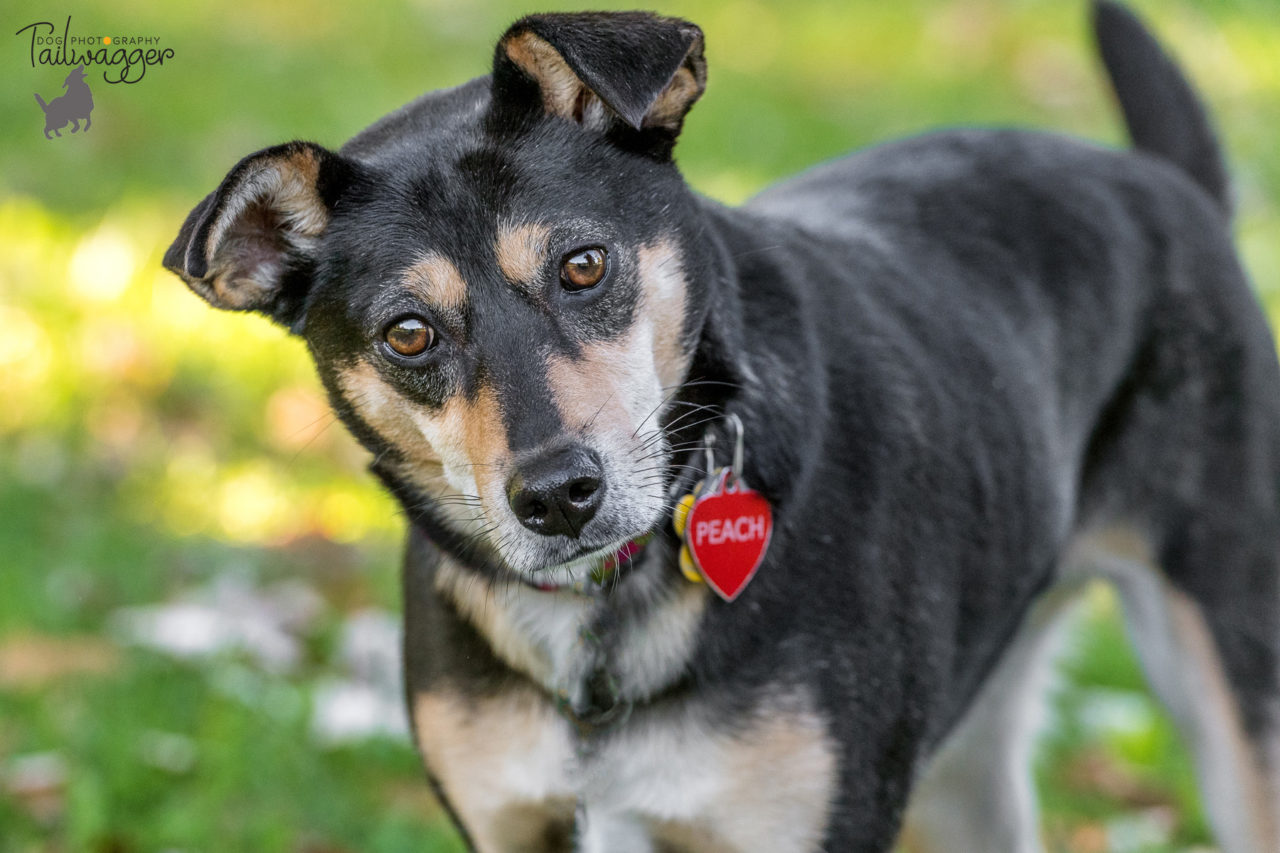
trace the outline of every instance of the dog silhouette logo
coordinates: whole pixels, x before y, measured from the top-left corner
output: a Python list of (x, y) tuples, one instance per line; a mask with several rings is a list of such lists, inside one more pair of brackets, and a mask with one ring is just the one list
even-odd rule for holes
[(63, 85), (66, 90), (64, 94), (46, 103), (39, 93), (35, 93), (35, 99), (45, 114), (44, 136), (49, 139), (51, 129), (56, 136), (61, 136), (60, 129), (71, 122), (71, 133), (81, 130), (80, 124), (82, 120), (86, 131), (90, 126), (90, 114), (94, 106), (92, 95), (86, 81), (86, 72), (83, 64), (68, 74)]

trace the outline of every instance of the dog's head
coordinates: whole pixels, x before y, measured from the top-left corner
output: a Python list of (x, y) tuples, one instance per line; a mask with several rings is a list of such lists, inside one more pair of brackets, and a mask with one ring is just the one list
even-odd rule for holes
[(688, 22), (637, 13), (535, 16), (518, 21), (498, 42), (492, 76), (423, 98), (377, 123), (335, 153), (309, 143), (290, 143), (250, 155), (190, 214), (164, 262), (216, 308), (262, 312), (305, 337), (337, 412), (375, 457), (375, 467), (413, 512), (423, 509), (511, 570), (554, 582), (576, 579), (596, 561), (665, 519), (671, 439), (664, 427), (676, 390), (687, 377), (707, 309), (704, 281), (713, 261), (697, 225), (696, 203), (670, 158), (685, 114), (705, 88), (702, 33)]

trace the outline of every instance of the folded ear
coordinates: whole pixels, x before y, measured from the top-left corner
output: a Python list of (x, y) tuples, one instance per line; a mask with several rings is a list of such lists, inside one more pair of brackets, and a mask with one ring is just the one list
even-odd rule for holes
[(495, 103), (500, 106), (539, 107), (548, 113), (606, 133), (624, 145), (640, 148), (661, 158), (668, 158), (687, 112), (705, 89), (706, 73), (701, 29), (687, 21), (637, 12), (534, 15), (516, 22), (501, 39), (496, 50), (494, 73)]
[(353, 171), (351, 164), (320, 146), (303, 142), (292, 142), (251, 154), (235, 166), (214, 192), (205, 198), (187, 217), (177, 238), (163, 257), (164, 267), (179, 275), (191, 289), (216, 308), (262, 312), (283, 325), (299, 330), (303, 304), (313, 276), (316, 245), (328, 224), (334, 202)]

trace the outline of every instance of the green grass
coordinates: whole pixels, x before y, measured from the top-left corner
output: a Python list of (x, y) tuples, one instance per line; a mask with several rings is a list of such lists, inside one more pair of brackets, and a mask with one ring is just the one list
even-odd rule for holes
[[(177, 55), (134, 86), (95, 85), (94, 126), (88, 134), (45, 141), (31, 93), (56, 94), (63, 71), (31, 68), (21, 39), (6, 42), (0, 119), (0, 850), (456, 850), (429, 797), (409, 742), (393, 737), (328, 748), (310, 735), (316, 686), (340, 671), (335, 639), (349, 615), (367, 607), (397, 609), (398, 516), (364, 471), (364, 456), (334, 423), (300, 344), (259, 320), (210, 312), (158, 265), (185, 212), (248, 151), (295, 137), (333, 146), (418, 93), (485, 73), (495, 38), (526, 6), (499, 0), (453, 5), (443, 0), (315, 11), (280, 0), (229, 10), (225, 4), (83, 1), (72, 9), (77, 33), (159, 34)], [(1086, 40), (1083, 2), (996, 0), (821, 1), (784, 8), (757, 0), (653, 3), (703, 25), (711, 74), (707, 95), (690, 116), (677, 156), (695, 188), (736, 203), (771, 181), (848, 150), (943, 124), (1030, 124), (1118, 144), (1123, 137)], [(1185, 752), (1144, 688), (1108, 595), (1094, 592), (1086, 605), (1037, 769), (1048, 837), (1054, 850), (1186, 850), (1209, 843)], [(1280, 114), (1280, 25), (1272, 0), (1139, 1), (1202, 86), (1227, 140), (1239, 199), (1237, 233), (1261, 299), (1280, 316), (1280, 159), (1273, 142)], [(320, 593), (324, 613), (303, 635), (304, 660), (288, 673), (270, 673), (239, 654), (181, 663), (126, 645), (113, 625), (120, 608), (164, 603), (225, 576), (259, 587), (299, 579)], [(43, 797), (10, 785), (32, 756), (54, 756), (62, 777)], [(3, 11), (9, 30), (66, 14), (33, 0), (18, 0)]]
[[(0, 798), (0, 821), (11, 843), (24, 839), (56, 839), (68, 849), (158, 850), (169, 849), (260, 850), (333, 849), (392, 851), (456, 849), (425, 794), (415, 755), (397, 742), (374, 742), (319, 753), (308, 747), (307, 705), (297, 685), (280, 682), (240, 664), (226, 661), (207, 674), (147, 655), (130, 655), (112, 675), (65, 682), (38, 694), (0, 694), (0, 714), (31, 726), (11, 749), (23, 751), (57, 750), (68, 766), (64, 813), (52, 827), (39, 823), (26, 808)], [(195, 746), (190, 766), (168, 766), (157, 745), (176, 737)]]
[(1115, 597), (1109, 589), (1098, 585), (1088, 591), (1079, 621), (1070, 634), (1062, 667), (1062, 685), (1052, 693), (1050, 724), (1042, 740), (1036, 774), (1048, 833), (1065, 851), (1087, 850), (1102, 828), (1123, 836), (1126, 824), (1143, 819), (1165, 825), (1168, 843), (1140, 845), (1139, 850), (1182, 850), (1211, 843), (1194, 784), (1190, 759), (1169, 720), (1147, 690), (1124, 631)]

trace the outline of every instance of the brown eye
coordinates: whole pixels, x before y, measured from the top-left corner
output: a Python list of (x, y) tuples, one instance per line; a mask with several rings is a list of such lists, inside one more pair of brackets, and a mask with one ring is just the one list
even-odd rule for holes
[(597, 285), (603, 278), (607, 269), (605, 248), (593, 247), (577, 251), (566, 258), (562, 265), (561, 272), (562, 285), (569, 290), (583, 290)]
[(384, 334), (385, 342), (398, 354), (407, 357), (417, 356), (429, 349), (435, 342), (435, 331), (420, 317), (410, 316), (400, 319), (387, 328)]

